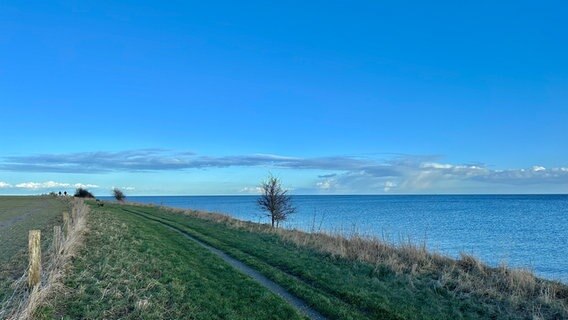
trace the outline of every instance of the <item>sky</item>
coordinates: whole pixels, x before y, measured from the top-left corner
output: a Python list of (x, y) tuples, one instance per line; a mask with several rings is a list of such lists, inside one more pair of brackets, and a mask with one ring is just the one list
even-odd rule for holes
[(292, 194), (403, 194), (568, 193), (568, 19), (568, 3), (560, 1), (283, 1), (0, 1), (0, 194), (35, 194), (86, 187), (96, 195), (109, 195), (113, 187), (122, 188), (127, 195), (256, 194), (260, 182), (270, 174), (275, 175)]

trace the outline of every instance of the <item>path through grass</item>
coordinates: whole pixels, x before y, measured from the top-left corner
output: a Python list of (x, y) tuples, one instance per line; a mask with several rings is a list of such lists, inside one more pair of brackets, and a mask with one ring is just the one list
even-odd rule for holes
[[(274, 233), (254, 232), (247, 228), (239, 229), (222, 223), (218, 223), (189, 214), (180, 214), (155, 207), (133, 206), (122, 206), (121, 211), (158, 223), (169, 225), (229, 254), (259, 271), (311, 305), (321, 313), (333, 319), (477, 319), (481, 318), (502, 319), (527, 319), (535, 310), (522, 309), (524, 305), (531, 306), (531, 301), (518, 305), (511, 305), (508, 301), (490, 298), (474, 294), (458, 296), (453, 292), (441, 286), (436, 274), (397, 274), (385, 266), (338, 258), (304, 247), (298, 246), (284, 240)], [(552, 304), (543, 306), (539, 312), (546, 318), (559, 319), (567, 315), (564, 307)]]
[[(292, 319), (300, 317), (289, 305), (244, 275), (237, 272), (207, 250), (183, 235), (185, 234), (221, 251), (255, 269), (330, 319), (527, 319), (536, 311), (528, 308), (535, 305), (532, 301), (512, 305), (509, 301), (475, 294), (459, 295), (442, 286), (437, 274), (400, 274), (392, 271), (387, 265), (373, 264), (334, 256), (286, 241), (274, 232), (256, 232), (250, 226), (245, 228), (204, 218), (206, 215), (189, 212), (181, 213), (163, 208), (148, 206), (106, 204), (103, 209), (97, 207), (91, 214), (90, 223), (91, 229), (82, 252), (69, 271), (64, 290), (40, 313), (45, 317), (70, 318), (82, 317), (90, 319), (103, 318), (263, 319)], [(559, 305), (555, 303), (539, 304), (542, 309), (536, 310), (547, 319), (561, 319), (568, 315), (564, 304)]]
[(89, 229), (79, 256), (67, 271), (63, 287), (47, 304), (40, 308), (36, 314), (37, 318), (92, 319), (283, 319), (302, 319), (295, 310), (281, 299), (246, 276), (238, 272), (206, 249), (176, 232), (124, 211), (122, 206), (108, 205), (103, 207), (93, 207), (88, 220)]

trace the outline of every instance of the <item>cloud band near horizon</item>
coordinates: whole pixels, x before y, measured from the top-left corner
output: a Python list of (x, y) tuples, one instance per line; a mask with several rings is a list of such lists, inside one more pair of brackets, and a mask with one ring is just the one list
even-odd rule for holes
[[(323, 192), (328, 192), (372, 190), (378, 192), (406, 192), (427, 191), (434, 186), (458, 182), (513, 185), (568, 184), (568, 167), (547, 168), (537, 165), (529, 168), (511, 169), (493, 169), (483, 164), (452, 164), (440, 162), (440, 157), (432, 156), (420, 156), (398, 155), (382, 159), (367, 157), (345, 156), (332, 156), (307, 158), (265, 154), (226, 156), (211, 156), (201, 155), (191, 152), (176, 152), (158, 149), (141, 149), (116, 152), (91, 152), (18, 156), (7, 156), (0, 159), (0, 171), (15, 172), (32, 172), (78, 174), (106, 174), (116, 172), (146, 172), (183, 171), (195, 169), (241, 167), (274, 168), (296, 170), (320, 170), (323, 174), (313, 175), (313, 186), (299, 186), (305, 189), (310, 187)], [(12, 184), (5, 181), (0, 181), (0, 189), (17, 188), (36, 190), (58, 187), (70, 187), (76, 185), (97, 186), (93, 184), (73, 184), (50, 181), (46, 182), (24, 182)], [(255, 188), (243, 187), (243, 191)]]

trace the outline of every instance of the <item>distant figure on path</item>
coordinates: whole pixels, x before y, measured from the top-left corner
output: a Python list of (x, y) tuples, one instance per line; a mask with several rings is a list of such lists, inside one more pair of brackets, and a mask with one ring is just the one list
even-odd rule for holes
[(62, 192), (60, 190), (58, 194), (60, 195), (58, 196), (62, 196)]

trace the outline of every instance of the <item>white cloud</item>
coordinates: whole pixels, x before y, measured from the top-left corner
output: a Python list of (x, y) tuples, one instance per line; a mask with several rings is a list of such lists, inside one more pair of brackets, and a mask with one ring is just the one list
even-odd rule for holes
[(77, 183), (73, 184), (51, 181), (47, 181), (45, 182), (28, 182), (20, 183), (15, 185), (16, 188), (25, 189), (36, 190), (41, 189), (64, 188), (99, 188), (99, 185), (89, 184)]
[(240, 192), (238, 193), (258, 194), (260, 194), (262, 193), (262, 189), (260, 187), (256, 186), (257, 187), (244, 187), (238, 191)]
[(332, 189), (335, 185), (335, 180), (333, 179), (325, 179), (325, 180), (317, 182), (316, 185), (319, 189), (327, 190)]
[(359, 170), (345, 169), (339, 174), (330, 179), (325, 176), (319, 176), (315, 183), (315, 190), (330, 193), (357, 193), (400, 192), (404, 193), (443, 192), (486, 192), (493, 189), (490, 185), (494, 185), (495, 190), (537, 190), (535, 186), (551, 186), (546, 190), (563, 190), (561, 186), (568, 184), (568, 168), (564, 167), (550, 168), (535, 165), (528, 168), (510, 169), (494, 169), (482, 164), (453, 164), (436, 162), (431, 159), (421, 159), (417, 157), (402, 157), (384, 161), (377, 161), (371, 165), (362, 165)]
[(450, 169), (454, 168), (454, 166), (449, 164), (443, 164), (430, 162), (428, 163), (424, 163), (420, 166), (423, 168), (428, 169), (428, 168), (435, 169)]
[(87, 184), (77, 183), (73, 185), (76, 188), (82, 188), (84, 189), (89, 188), (99, 188), (99, 186), (97, 185), (91, 184)]
[(112, 185), (111, 190), (115, 190), (113, 189), (117, 188), (123, 191), (131, 191), (135, 190), (135, 187), (129, 186), (125, 186), (119, 187), (113, 186)]
[(0, 189), (7, 188), (11, 188), (12, 186), (11, 184), (1, 181), (0, 182)]
[(293, 161), (302, 160), (301, 158), (295, 157), (284, 156), (271, 154), (265, 154), (259, 153), (252, 155), (258, 157), (270, 160), (289, 160)]
[(31, 189), (35, 190), (36, 189), (40, 189), (55, 188), (59, 187), (63, 188), (70, 187), (70, 184), (66, 183), (61, 183), (53, 181), (48, 181), (46, 182), (28, 182), (20, 183), (15, 185), (16, 188)]
[(394, 182), (390, 181), (385, 181), (384, 186), (384, 192), (389, 192), (391, 189), (396, 187), (396, 184)]

